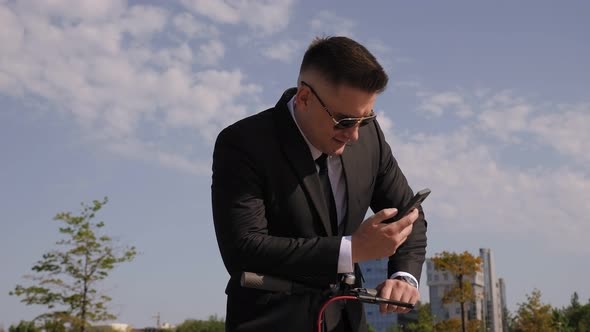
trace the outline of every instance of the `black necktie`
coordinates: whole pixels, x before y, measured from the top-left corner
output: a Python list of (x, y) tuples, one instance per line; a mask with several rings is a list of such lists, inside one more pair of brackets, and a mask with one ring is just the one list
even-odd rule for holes
[(332, 234), (338, 234), (338, 223), (337, 218), (336, 207), (328, 173), (327, 164), (327, 154), (322, 154), (322, 155), (315, 160), (315, 161), (319, 167), (319, 175), (321, 187), (328, 208), (332, 230)]

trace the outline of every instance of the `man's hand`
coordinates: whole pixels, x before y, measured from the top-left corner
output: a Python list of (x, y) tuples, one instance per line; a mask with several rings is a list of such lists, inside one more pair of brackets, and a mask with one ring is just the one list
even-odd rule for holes
[[(379, 293), (379, 296), (387, 299), (409, 303), (416, 304), (420, 298), (420, 294), (417, 288), (405, 281), (394, 279), (388, 279), (382, 283), (376, 288)], [(389, 304), (380, 304), (379, 307), (381, 313), (391, 312), (404, 313), (411, 311), (411, 309)]]
[(356, 231), (352, 235), (351, 241), (352, 261), (354, 263), (375, 259), (379, 259), (393, 255), (401, 244), (405, 241), (412, 231), (412, 226), (419, 215), (417, 208), (404, 217), (397, 221), (389, 224), (382, 223), (383, 221), (396, 215), (397, 209), (392, 209), (383, 209), (363, 222)]

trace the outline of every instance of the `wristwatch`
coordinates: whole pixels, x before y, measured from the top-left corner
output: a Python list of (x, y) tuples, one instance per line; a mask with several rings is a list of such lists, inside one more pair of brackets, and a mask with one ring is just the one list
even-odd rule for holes
[(401, 280), (404, 281), (408, 283), (416, 288), (418, 288), (418, 285), (414, 279), (406, 276), (397, 276), (393, 279)]

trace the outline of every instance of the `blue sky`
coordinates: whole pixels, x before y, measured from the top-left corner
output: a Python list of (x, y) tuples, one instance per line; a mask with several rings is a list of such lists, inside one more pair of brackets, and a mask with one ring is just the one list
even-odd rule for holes
[[(466, 1), (424, 2), (378, 1), (362, 6), (356, 1), (253, 1), (181, 0), (177, 2), (99, 1), (0, 1), (0, 244), (0, 322), (5, 328), (21, 319), (32, 319), (42, 308), (28, 307), (7, 294), (30, 268), (59, 238), (53, 216), (60, 211), (78, 211), (81, 203), (108, 196), (110, 200), (99, 217), (107, 223), (107, 232), (140, 249), (136, 260), (115, 270), (101, 288), (113, 296), (111, 307), (121, 321), (139, 327), (156, 324), (153, 315), (172, 323), (224, 313), (226, 273), (221, 262), (214, 235), (210, 207), (210, 167), (213, 141), (222, 127), (274, 104), (284, 90), (295, 84), (301, 55), (315, 35), (347, 35), (366, 45), (378, 57), (390, 75), (390, 87), (377, 99), (376, 110), (394, 153), (415, 190), (430, 186), (432, 193), (424, 205), (429, 224), (428, 257), (444, 250), (477, 252), (481, 246), (494, 250), (497, 276), (505, 279), (510, 310), (535, 288), (541, 289), (544, 301), (558, 307), (566, 305), (575, 290), (583, 301), (589, 299), (590, 171), (590, 46), (588, 42), (590, 3), (583, 1), (502, 1), (490, 3)], [(429, 300), (423, 276), (422, 299)]]

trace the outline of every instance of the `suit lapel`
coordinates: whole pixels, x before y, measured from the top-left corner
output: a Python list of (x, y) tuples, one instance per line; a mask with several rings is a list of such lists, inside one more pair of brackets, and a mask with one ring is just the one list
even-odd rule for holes
[(307, 192), (321, 220), (324, 230), (327, 235), (332, 235), (328, 210), (321, 192), (321, 187), (315, 164), (308, 147), (298, 128), (293, 119), (287, 106), (287, 102), (294, 96), (296, 89), (294, 88), (286, 91), (281, 98), (275, 107), (274, 114), (275, 120), (277, 124), (279, 138), (283, 152), (289, 161), (295, 172), (301, 181), (303, 189)]

